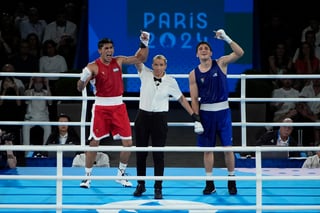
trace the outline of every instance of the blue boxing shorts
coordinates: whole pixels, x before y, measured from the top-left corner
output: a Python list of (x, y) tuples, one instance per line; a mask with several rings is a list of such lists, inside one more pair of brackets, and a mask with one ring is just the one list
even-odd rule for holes
[(232, 146), (232, 125), (231, 112), (230, 108), (228, 108), (223, 110), (217, 111), (208, 111), (200, 110), (200, 114), (201, 122), (204, 128), (204, 133), (197, 136), (197, 145), (200, 147), (215, 147), (216, 145), (216, 140), (218, 135), (219, 138), (222, 146)]

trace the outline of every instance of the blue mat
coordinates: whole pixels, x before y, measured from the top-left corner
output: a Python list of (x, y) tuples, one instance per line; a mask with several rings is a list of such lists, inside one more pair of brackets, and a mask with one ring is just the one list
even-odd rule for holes
[[(185, 206), (200, 205), (201, 207), (230, 206), (236, 206), (240, 205), (253, 206), (256, 204), (256, 182), (253, 180), (237, 180), (238, 194), (234, 196), (228, 195), (227, 180), (215, 180), (216, 193), (209, 195), (203, 195), (202, 191), (205, 184), (203, 180), (168, 180), (163, 182), (163, 200), (154, 200), (153, 188), (154, 180), (146, 180), (146, 186), (147, 190), (142, 197), (137, 198), (132, 195), (135, 189), (136, 184), (136, 180), (133, 180), (134, 187), (126, 188), (121, 186), (113, 180), (93, 180), (90, 189), (84, 189), (79, 187), (80, 180), (63, 180), (63, 204), (72, 205), (94, 205), (103, 206), (122, 205), (123, 209), (119, 210), (93, 209), (82, 210), (76, 209), (64, 209), (63, 212), (106, 212), (111, 213), (115, 212), (122, 213), (149, 213), (153, 212), (168, 213), (201, 213), (207, 212), (228, 213), (238, 212), (245, 213), (253, 213), (257, 211), (253, 210), (212, 210), (208, 211), (202, 210), (150, 210), (126, 209), (126, 205), (147, 206), (164, 206), (181, 205)], [(53, 205), (56, 203), (56, 180), (6, 180), (0, 179), (0, 204), (25, 204), (26, 209), (0, 209), (0, 212), (56, 212), (55, 210), (49, 209), (34, 209), (27, 207), (32, 204)], [(320, 205), (320, 177), (319, 180), (299, 180), (295, 181), (281, 180), (273, 180), (263, 181), (262, 186), (262, 205)], [(56, 175), (56, 167), (21, 167), (14, 170), (0, 171), (1, 174), (38, 175)], [(319, 169), (285, 169), (269, 168), (263, 170), (263, 175), (288, 175), (292, 176), (305, 175), (320, 175)], [(200, 176), (204, 175), (204, 168), (165, 168), (165, 175), (172, 176)], [(94, 168), (93, 175), (100, 176), (104, 175), (111, 176), (116, 174), (118, 168)], [(84, 169), (65, 167), (62, 173), (67, 176), (84, 175)], [(255, 169), (240, 168), (236, 170), (236, 176), (255, 176)], [(263, 211), (267, 213), (271, 212), (292, 213), (292, 212), (319, 213), (320, 210), (281, 210)], [(222, 168), (214, 169), (214, 176), (223, 176), (227, 175), (226, 169)], [(127, 168), (129, 175), (136, 175), (135, 168)], [(153, 175), (153, 168), (148, 168), (147, 175)]]

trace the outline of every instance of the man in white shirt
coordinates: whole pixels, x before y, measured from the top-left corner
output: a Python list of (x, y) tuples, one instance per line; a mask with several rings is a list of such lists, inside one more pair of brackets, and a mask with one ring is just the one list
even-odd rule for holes
[(28, 14), (28, 19), (25, 20), (20, 23), (19, 31), (20, 29), (21, 38), (24, 39), (26, 38), (28, 34), (32, 33), (36, 33), (38, 36), (40, 40), (42, 40), (45, 29), (45, 28), (47, 24), (45, 20), (39, 19), (39, 13), (37, 8), (33, 7), (29, 9)]
[[(297, 113), (295, 109), (296, 105), (295, 102), (283, 102), (279, 101), (277, 102), (269, 104), (271, 105), (271, 106), (274, 110), (274, 114), (273, 121), (277, 122), (281, 122), (284, 118), (288, 117), (292, 118)], [(274, 89), (272, 93), (272, 98), (298, 98), (299, 96), (299, 91), (295, 89), (292, 87), (293, 83), (292, 79), (282, 79), (280, 80), (282, 88)]]
[[(305, 161), (302, 166), (302, 168), (320, 168), (320, 150), (318, 151), (317, 151), (315, 155), (311, 156), (308, 157)], [(318, 146), (320, 147), (320, 143)]]
[(76, 41), (77, 29), (77, 25), (74, 23), (66, 19), (66, 15), (65, 10), (61, 9), (60, 9), (56, 15), (56, 20), (50, 23), (46, 26), (44, 34), (43, 41), (44, 42), (47, 40), (51, 40), (55, 41), (58, 45), (58, 46), (62, 43), (66, 42), (70, 42), (73, 46), (74, 45)]

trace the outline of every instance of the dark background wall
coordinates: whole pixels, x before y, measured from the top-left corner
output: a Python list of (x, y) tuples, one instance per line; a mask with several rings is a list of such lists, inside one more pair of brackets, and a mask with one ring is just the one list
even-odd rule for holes
[[(320, 15), (318, 7), (316, 7), (314, 1), (310, 0), (298, 1), (260, 0), (254, 0), (254, 8), (255, 36), (254, 46), (256, 54), (253, 59), (254, 69), (263, 70), (264, 66), (264, 59), (268, 53), (266, 41), (266, 36), (268, 41), (270, 31), (267, 30), (272, 16), (276, 15), (282, 18), (288, 33), (292, 36), (292, 41), (296, 47), (300, 38), (300, 34), (303, 28), (307, 26), (309, 18), (314, 17), (320, 19)], [(54, 21), (56, 10), (67, 2), (72, 2), (76, 5), (78, 13), (79, 23), (80, 23), (81, 18), (85, 17), (88, 0), (54, 0), (56, 1), (49, 0), (45, 1), (41, 0), (31, 0), (27, 1), (12, 0), (10, 1), (1, 1), (0, 6), (2, 12), (8, 12), (13, 13), (15, 10), (18, 2), (23, 2), (27, 8), (34, 6), (39, 8), (40, 16), (48, 22)], [(86, 33), (86, 29), (83, 29), (82, 33)], [(78, 65), (82, 67), (82, 64)]]

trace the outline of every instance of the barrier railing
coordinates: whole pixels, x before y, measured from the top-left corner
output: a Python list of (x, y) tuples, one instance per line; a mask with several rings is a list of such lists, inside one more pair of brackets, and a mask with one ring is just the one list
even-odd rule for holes
[[(262, 206), (262, 180), (318, 180), (319, 176), (283, 176), (279, 177), (271, 176), (262, 176), (261, 167), (261, 152), (268, 151), (317, 151), (319, 147), (246, 147), (246, 127), (251, 126), (278, 126), (282, 125), (299, 126), (320, 126), (320, 123), (315, 122), (311, 123), (297, 123), (287, 124), (283, 123), (249, 122), (246, 121), (246, 103), (251, 102), (263, 102), (288, 101), (292, 102), (305, 101), (320, 101), (320, 98), (246, 98), (246, 79), (252, 79), (289, 78), (293, 79), (298, 78), (320, 78), (319, 75), (308, 75), (304, 76), (292, 75), (243, 75), (229, 75), (228, 78), (236, 78), (240, 79), (241, 85), (241, 94), (239, 98), (228, 98), (232, 102), (240, 102), (241, 122), (232, 122), (232, 126), (241, 126), (241, 146), (237, 147), (217, 147), (211, 148), (189, 147), (139, 147), (125, 147), (113, 146), (93, 148), (85, 146), (86, 126), (90, 126), (90, 122), (86, 122), (87, 101), (95, 98), (91, 96), (87, 96), (85, 89), (81, 96), (52, 96), (48, 97), (26, 96), (0, 96), (0, 99), (7, 100), (13, 100), (17, 99), (26, 100), (67, 100), (82, 101), (81, 121), (77, 122), (42, 122), (20, 121), (0, 121), (0, 125), (57, 125), (66, 124), (74, 126), (80, 126), (81, 136), (81, 146), (59, 146), (55, 147), (51, 146), (36, 146), (32, 145), (28, 146), (21, 145), (9, 146), (6, 145), (0, 146), (0, 150), (7, 150), (20, 151), (18, 150), (31, 151), (35, 150), (44, 151), (57, 151), (57, 160), (56, 175), (50, 176), (1, 175), (0, 179), (27, 179), (56, 180), (56, 205), (19, 205), (1, 204), (0, 208), (14, 208), (55, 209), (60, 212), (64, 209), (108, 209), (108, 207), (97, 206), (93, 205), (67, 205), (62, 203), (62, 180), (83, 179), (83, 176), (64, 176), (62, 172), (63, 164), (63, 152), (70, 151), (114, 151), (112, 152), (127, 151), (135, 152), (142, 151), (191, 152), (202, 152), (206, 151), (223, 152), (227, 151), (256, 152), (256, 176), (215, 177), (199, 176), (168, 176), (160, 177), (150, 176), (146, 177), (132, 176), (123, 178), (136, 180), (140, 179), (149, 180), (209, 180), (214, 178), (216, 180), (227, 180), (231, 179), (238, 180), (256, 180), (256, 205), (251, 206), (215, 206), (215, 210), (217, 208), (223, 210), (247, 209), (250, 210), (255, 209), (257, 213), (261, 213), (264, 210), (313, 210), (320, 209), (320, 205), (303, 205), (289, 206), (283, 205), (279, 206), (275, 205)], [(79, 78), (80, 74), (62, 73), (0, 73), (0, 76), (19, 76), (62, 77)], [(181, 209), (197, 209), (198, 207), (176, 205), (168, 207), (138, 206), (137, 209)], [(169, 122), (169, 126), (193, 126), (192, 122)], [(114, 180), (116, 176), (93, 176), (92, 179), (101, 180)], [(123, 78), (136, 78), (138, 75), (128, 74), (124, 74)], [(124, 97), (125, 101), (138, 100), (138, 97)], [(189, 75), (171, 75), (177, 78), (185, 78)], [(116, 207), (112, 205), (112, 210)]]

